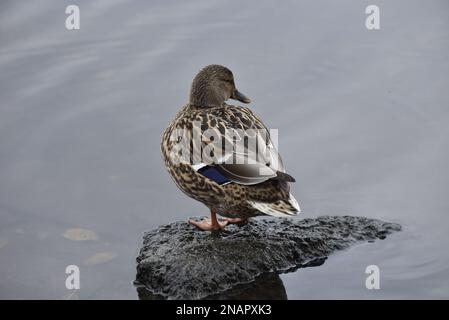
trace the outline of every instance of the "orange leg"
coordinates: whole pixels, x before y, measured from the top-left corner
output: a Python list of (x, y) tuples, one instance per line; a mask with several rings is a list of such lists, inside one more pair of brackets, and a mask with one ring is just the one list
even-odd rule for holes
[(217, 219), (216, 213), (215, 210), (211, 210), (211, 219), (206, 219), (200, 222), (192, 220), (189, 220), (189, 223), (204, 231), (218, 231), (224, 229), (224, 228), (228, 223), (227, 221), (220, 223)]

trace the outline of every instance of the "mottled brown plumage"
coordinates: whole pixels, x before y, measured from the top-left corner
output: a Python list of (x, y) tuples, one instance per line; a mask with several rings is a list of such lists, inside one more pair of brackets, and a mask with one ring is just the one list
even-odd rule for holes
[[(280, 159), (277, 166), (269, 164), (268, 169), (272, 170), (271, 176), (264, 176), (251, 174), (247, 177), (241, 178), (235, 173), (247, 164), (235, 165), (228, 165), (224, 163), (214, 163), (221, 173), (230, 179), (230, 183), (221, 185), (198, 172), (194, 167), (195, 161), (191, 158), (189, 163), (178, 163), (176, 156), (175, 145), (189, 136), (193, 137), (193, 131), (211, 129), (224, 138), (225, 129), (253, 129), (268, 130), (261, 121), (248, 107), (229, 105), (224, 102), (231, 98), (246, 103), (251, 101), (236, 89), (232, 72), (223, 66), (213, 65), (204, 68), (197, 74), (192, 83), (189, 102), (179, 110), (175, 117), (163, 134), (161, 148), (166, 167), (176, 185), (187, 195), (205, 204), (212, 211), (212, 220), (210, 224), (204, 223), (195, 225), (206, 230), (215, 230), (224, 227), (224, 223), (220, 225), (214, 219), (216, 213), (229, 218), (229, 223), (244, 220), (250, 217), (267, 214), (279, 216), (290, 216), (299, 213), (299, 207), (290, 192), (289, 182), (295, 181), (290, 175), (286, 174)], [(173, 141), (174, 132), (183, 131), (183, 136)], [(194, 150), (194, 143), (189, 143), (190, 152)], [(207, 141), (202, 143), (202, 147), (207, 146)], [(257, 164), (262, 167), (266, 164)]]

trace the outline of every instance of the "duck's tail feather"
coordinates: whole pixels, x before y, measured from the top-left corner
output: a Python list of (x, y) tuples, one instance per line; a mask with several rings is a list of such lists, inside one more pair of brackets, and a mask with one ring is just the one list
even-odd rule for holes
[(255, 201), (248, 201), (249, 204), (255, 209), (261, 212), (271, 216), (282, 217), (294, 216), (300, 213), (300, 208), (298, 202), (290, 192), (288, 200), (281, 200), (271, 203)]
[(296, 182), (295, 178), (288, 174), (284, 172), (278, 171), (276, 173), (276, 177), (272, 179), (277, 179), (283, 181), (292, 182)]

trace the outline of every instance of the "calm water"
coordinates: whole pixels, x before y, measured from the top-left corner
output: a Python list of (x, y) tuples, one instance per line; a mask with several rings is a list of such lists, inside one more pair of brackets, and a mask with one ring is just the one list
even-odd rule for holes
[[(65, 288), (65, 266), (75, 264), (81, 268), (81, 289), (75, 294), (82, 299), (114, 298), (137, 299), (137, 290), (132, 284), (135, 276), (135, 259), (143, 232), (169, 222), (207, 213), (206, 208), (180, 193), (167, 175), (159, 153), (160, 135), (172, 116), (186, 100), (191, 79), (200, 67), (212, 63), (224, 64), (234, 71), (238, 88), (253, 99), (252, 107), (270, 127), (280, 129), (280, 150), (289, 173), (298, 179), (293, 189), (304, 210), (302, 217), (352, 214), (402, 223), (404, 230), (382, 241), (357, 246), (331, 256), (323, 265), (280, 276), (288, 299), (321, 298), (449, 298), (449, 167), (449, 3), (445, 1), (374, 1), (381, 8), (381, 31), (369, 31), (364, 27), (365, 7), (373, 1), (252, 1), (204, 1), (169, 3), (165, 1), (38, 1), (0, 1), (0, 298), (62, 298), (71, 293)], [(81, 8), (81, 30), (66, 31), (64, 7), (74, 2)], [(365, 267), (375, 263), (381, 270), (381, 290), (370, 291), (365, 288)], [(70, 228), (84, 228), (96, 232), (96, 241), (73, 241), (62, 236)]]

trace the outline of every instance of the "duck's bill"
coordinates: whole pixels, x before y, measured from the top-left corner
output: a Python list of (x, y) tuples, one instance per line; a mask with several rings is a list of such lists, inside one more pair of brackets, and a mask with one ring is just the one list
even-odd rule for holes
[(231, 97), (231, 99), (232, 99), (240, 101), (244, 103), (250, 103), (251, 101), (252, 100), (237, 90), (236, 89)]

